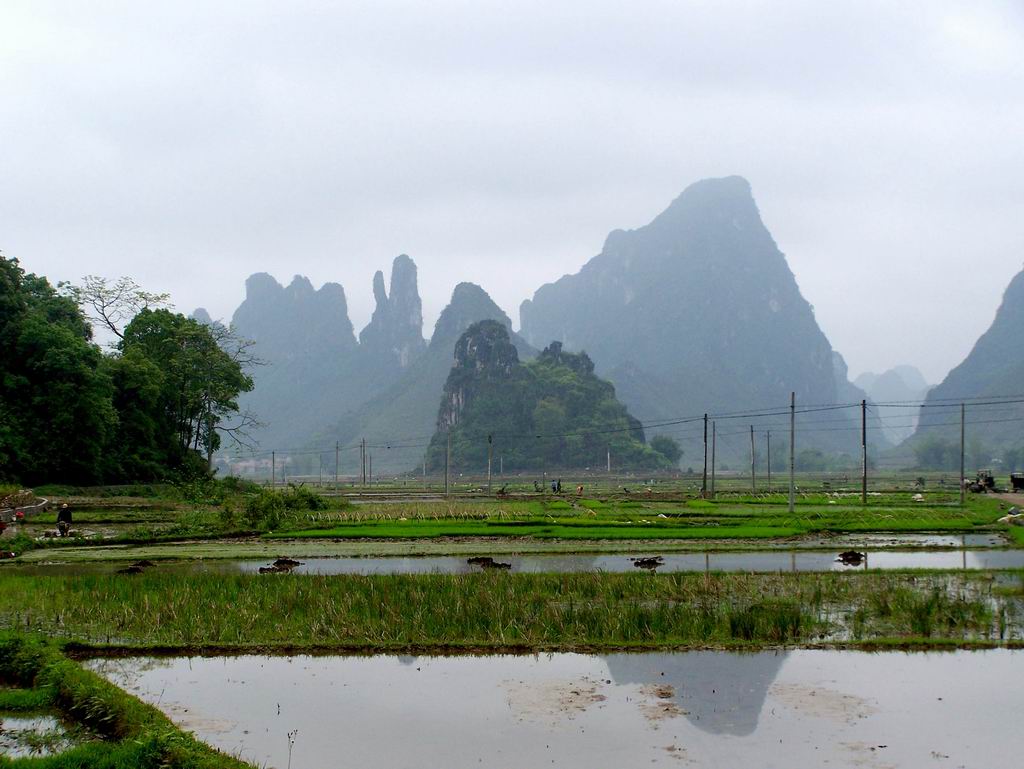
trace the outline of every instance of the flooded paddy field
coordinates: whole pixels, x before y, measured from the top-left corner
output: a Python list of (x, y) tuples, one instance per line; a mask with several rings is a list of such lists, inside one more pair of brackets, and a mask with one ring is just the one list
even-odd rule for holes
[[(817, 572), (880, 569), (1000, 570), (1024, 568), (1024, 549), (928, 549), (906, 550), (889, 548), (858, 551), (863, 557), (853, 561), (840, 559), (836, 551), (785, 550), (675, 553), (643, 550), (632, 554), (539, 553), (513, 554), (496, 551), (489, 555), (469, 557), (451, 555), (338, 557), (319, 556), (305, 557), (295, 565), (281, 571), (309, 575), (380, 574), (464, 574), (477, 572), (490, 566), (521, 573), (578, 573), (593, 572), (626, 573), (645, 568), (663, 573), (688, 572)], [(273, 559), (243, 559), (185, 559), (138, 560), (146, 569), (172, 573), (258, 573), (271, 567)], [(8, 572), (30, 574), (105, 574), (124, 569), (131, 561), (62, 561), (59, 553), (52, 553), (52, 560), (5, 564), (2, 568)], [(479, 563), (490, 559), (486, 567)]]
[(27, 757), (31, 756), (38, 757), (53, 755), (64, 751), (90, 738), (80, 730), (70, 726), (53, 715), (42, 715), (8, 714), (0, 713), (0, 755), (10, 758)]
[(220, 749), (262, 766), (298, 769), (348, 764), (365, 768), (514, 766), (519, 767), (691, 766), (698, 767), (980, 767), (998, 769), (1018, 766), (1024, 743), (1018, 715), (1024, 701), (1016, 684), (1024, 651), (996, 650), (929, 653), (781, 650), (742, 654), (718, 651), (599, 655), (558, 654), (527, 656), (266, 656), (96, 659), (85, 665), (167, 713), (175, 723)]

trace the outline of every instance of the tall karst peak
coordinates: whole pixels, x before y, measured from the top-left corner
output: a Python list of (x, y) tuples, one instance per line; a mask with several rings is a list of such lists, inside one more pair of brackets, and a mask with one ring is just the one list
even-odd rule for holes
[(517, 351), (510, 338), (508, 330), (500, 321), (487, 319), (473, 324), (460, 338), (456, 344), (454, 354), (454, 368), (471, 369), (486, 377), (492, 376), (507, 377), (519, 360)]
[(203, 307), (198, 307), (193, 312), (190, 317), (200, 323), (208, 326), (213, 325), (214, 322), (208, 311)]
[(553, 339), (561, 339), (568, 350), (587, 350), (601, 375), (609, 377), (632, 412), (651, 420), (707, 411), (726, 411), (786, 403), (792, 390), (801, 402), (834, 403), (837, 393), (831, 346), (817, 324), (811, 307), (801, 294), (791, 270), (760, 217), (749, 183), (739, 176), (703, 180), (689, 186), (650, 223), (637, 229), (616, 231), (607, 239), (604, 249), (577, 272), (542, 287), (520, 308), (521, 334), (536, 348)]
[(360, 343), (373, 350), (382, 362), (393, 357), (400, 368), (405, 368), (422, 352), (426, 345), (422, 335), (422, 303), (418, 292), (417, 269), (412, 259), (404, 253), (393, 260), (389, 292), (385, 290), (383, 273), (379, 271), (374, 275), (373, 290), (376, 306), (370, 321), (360, 334)]
[(269, 274), (264, 272), (251, 274), (246, 280), (245, 285), (246, 299), (251, 299), (255, 301), (265, 300), (278, 295), (283, 291), (283, 287), (277, 281), (274, 277)]
[(295, 275), (286, 290), (289, 295), (293, 297), (304, 297), (309, 296), (315, 293), (312, 283), (307, 277), (300, 275)]
[(439, 317), (430, 341), (430, 348), (443, 346), (446, 353), (450, 352), (455, 341), (469, 326), (478, 321), (488, 319), (499, 321), (507, 328), (511, 328), (511, 321), (484, 289), (474, 283), (462, 282), (455, 287), (450, 302), (444, 309)]
[(704, 179), (690, 185), (659, 215), (651, 223), (654, 227), (670, 226), (710, 219), (726, 223), (734, 227), (742, 226), (744, 220), (751, 217), (760, 219), (750, 184), (745, 178), (738, 176)]

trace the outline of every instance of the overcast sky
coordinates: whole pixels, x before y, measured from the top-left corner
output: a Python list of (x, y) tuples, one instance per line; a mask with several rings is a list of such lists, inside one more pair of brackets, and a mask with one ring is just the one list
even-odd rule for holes
[(1005, 285), (1024, 265), (1024, 9), (1022, 0), (765, 2), (452, 1), (410, 2), (135, 2), (2, 0), (0, 18), (0, 250), (55, 281), (95, 274), (132, 276), (151, 291), (170, 291), (179, 310), (205, 305), (215, 317), (231, 317), (249, 273), (266, 270), (285, 283), (296, 273), (344, 285), (357, 331), (372, 311), (371, 276), (399, 253), (408, 252), (418, 264), (428, 333), (457, 281), (479, 282), (518, 324), (518, 305), (541, 284), (577, 269), (600, 249), (608, 230), (643, 226), (692, 181), (735, 173), (750, 179), (760, 210), (830, 340), (857, 373), (911, 362), (935, 382), (960, 361), (991, 321)]

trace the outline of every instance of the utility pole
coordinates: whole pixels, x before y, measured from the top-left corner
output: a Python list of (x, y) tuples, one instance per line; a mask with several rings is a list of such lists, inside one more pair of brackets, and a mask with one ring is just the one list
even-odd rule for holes
[(276, 452), (272, 450), (272, 469), (271, 484), (271, 488), (274, 488), (276, 483)]
[(606, 456), (606, 470), (609, 477), (611, 473), (610, 447), (610, 443), (607, 447)]
[(751, 424), (750, 429), (751, 466), (751, 471), (752, 493), (756, 494), (755, 456), (754, 435), (754, 428)]
[(368, 459), (369, 465), (369, 482), (371, 486), (373, 479), (372, 468), (372, 452), (371, 452)]
[(321, 453), (319, 456), (319, 485), (322, 489), (323, 485), (323, 458)]
[(711, 499), (715, 499), (716, 489), (716, 422), (712, 421), (712, 426), (711, 471), (710, 492)]
[(965, 491), (964, 487), (965, 473), (965, 404), (961, 403), (961, 435), (960, 458), (960, 505), (963, 506), (965, 502)]
[(423, 485), (424, 489), (427, 489), (426, 470), (426, 452), (423, 458), (422, 465), (422, 469)]
[(868, 474), (867, 453), (866, 416), (866, 400), (862, 399), (861, 407), (862, 427), (862, 504), (867, 505), (867, 489), (868, 483), (867, 478)]
[(790, 513), (793, 513), (795, 508), (795, 392), (791, 392), (790, 423), (790, 459), (789, 466), (789, 492), (788, 509)]
[(504, 478), (503, 465), (503, 455), (499, 455), (499, 475), (502, 479)]
[(335, 460), (335, 466), (334, 479), (335, 491), (337, 492), (339, 488), (339, 466), (340, 446), (340, 442), (336, 441)]
[(766, 438), (767, 478), (768, 493), (771, 494), (771, 458), (770, 435), (770, 430), (766, 432)]
[(449, 471), (450, 467), (451, 445), (451, 436), (450, 431), (447, 434), (447, 438), (445, 458), (445, 477), (444, 481), (445, 497), (449, 496), (450, 490)]
[(706, 498), (708, 491), (708, 414), (705, 413), (703, 419), (703, 469), (701, 493), (701, 498)]
[(492, 490), (492, 453), (493, 447), (492, 434), (487, 436), (488, 447), (487, 468), (487, 484), (488, 494), (490, 494)]

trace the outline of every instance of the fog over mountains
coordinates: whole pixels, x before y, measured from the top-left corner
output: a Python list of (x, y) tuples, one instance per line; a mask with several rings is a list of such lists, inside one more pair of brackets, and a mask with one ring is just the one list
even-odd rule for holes
[[(602, 251), (574, 273), (537, 289), (520, 307), (521, 331), (510, 338), (524, 361), (557, 340), (567, 352), (587, 352), (598, 375), (614, 383), (616, 397), (645, 424), (710, 412), (722, 414), (785, 406), (793, 390), (799, 407), (873, 400), (886, 402), (921, 399), (928, 385), (917, 371), (907, 366), (850, 382), (845, 363), (821, 330), (785, 259), (761, 219), (749, 183), (736, 176), (694, 183), (645, 227), (610, 232)], [(371, 286), (377, 306), (369, 323), (356, 337), (342, 286), (330, 282), (317, 290), (301, 275), (284, 287), (268, 274), (255, 274), (246, 281), (246, 297), (231, 319), (239, 335), (256, 341), (255, 352), (267, 363), (255, 372), (256, 388), (242, 403), (266, 424), (255, 435), (264, 450), (290, 451), (366, 441), (375, 445), (375, 468), (394, 473), (419, 466), (436, 425), (439, 404), (459, 336), (476, 321), (496, 320), (512, 332), (512, 322), (481, 287), (461, 282), (425, 341), (416, 264), (404, 254), (392, 264), (389, 284), (378, 271)], [(973, 352), (928, 398), (957, 393), (1014, 392), (1021, 359), (1020, 326), (1024, 278), (1017, 276), (995, 323)], [(859, 449), (859, 411), (840, 410), (800, 415), (799, 449), (811, 447), (856, 456)], [(913, 432), (916, 408), (903, 413), (885, 412), (885, 425), (872, 413), (869, 426), (876, 449), (898, 442)], [(683, 466), (700, 464), (700, 425), (650, 427), (647, 434), (668, 433), (684, 447)], [(720, 456), (742, 458), (749, 444), (726, 436), (747, 426), (742, 420), (723, 420)], [(785, 447), (786, 419), (780, 418), (772, 449)]]
[(882, 423), (883, 434), (894, 444), (898, 444), (913, 434), (917, 426), (920, 409), (918, 403), (924, 399), (930, 387), (921, 373), (915, 366), (901, 365), (877, 374), (873, 372), (866, 372), (857, 377), (854, 384), (863, 390), (873, 402), (890, 404), (907, 403), (902, 407), (886, 407)]

